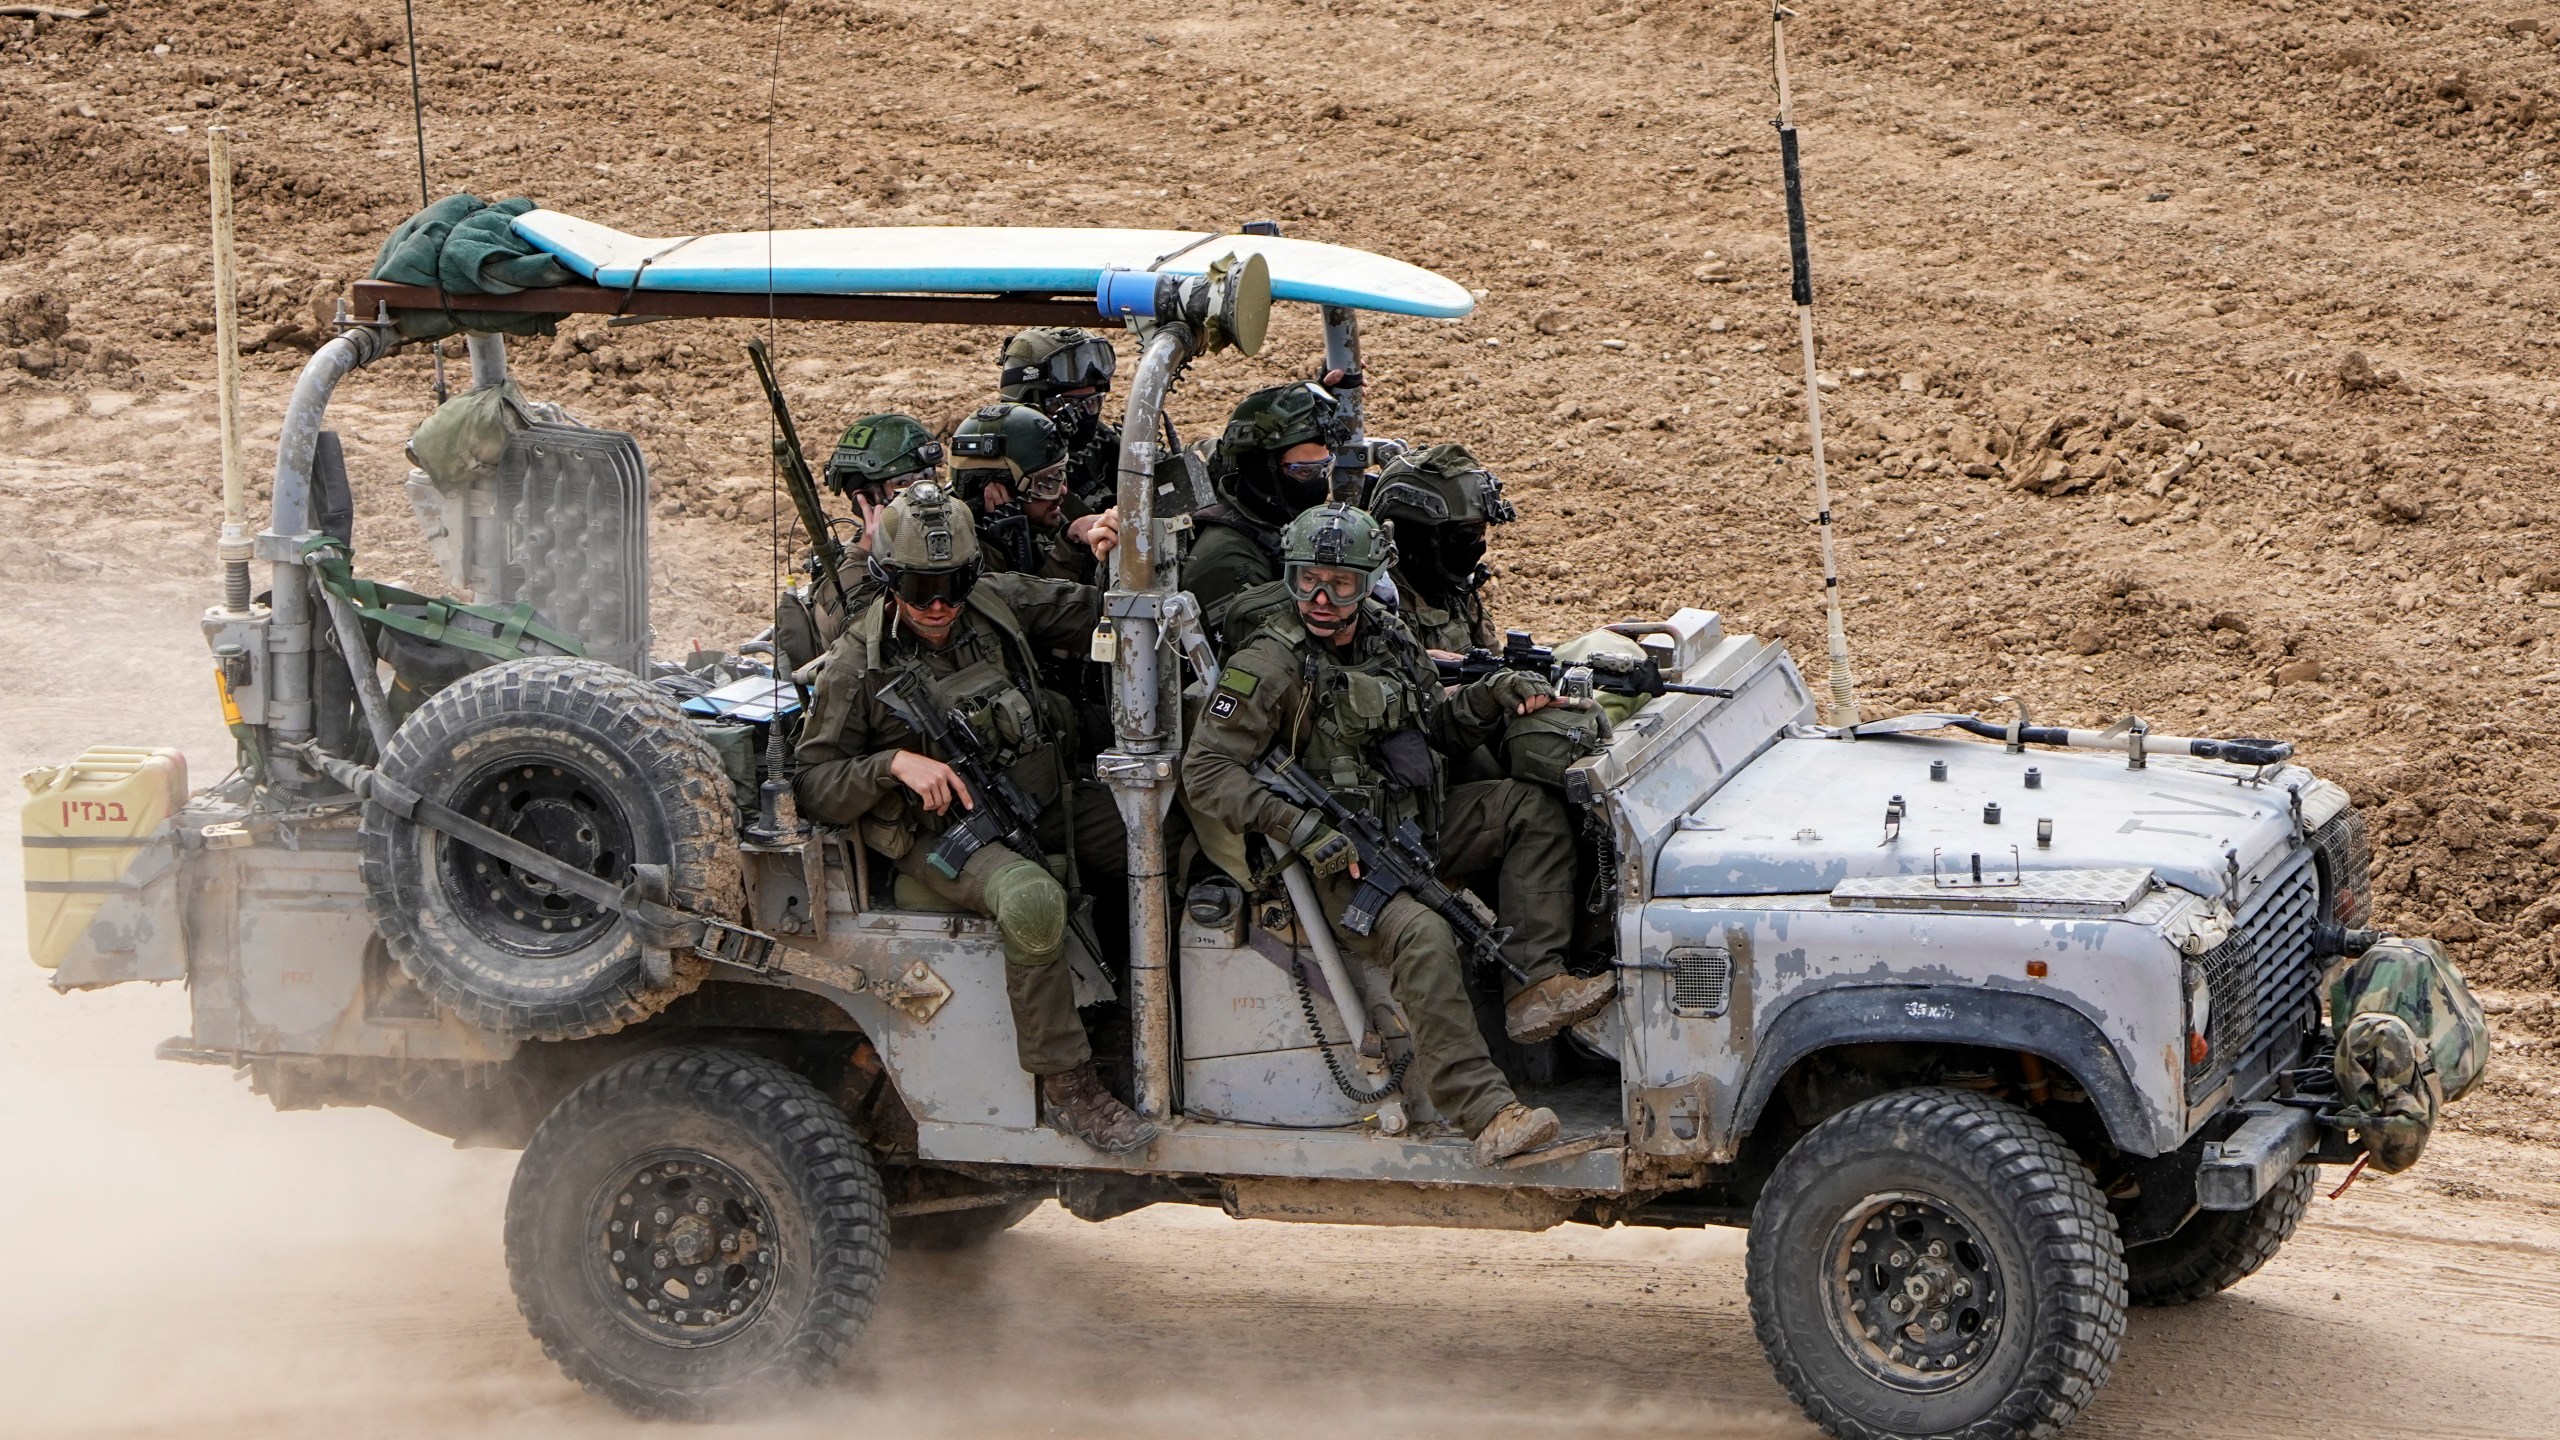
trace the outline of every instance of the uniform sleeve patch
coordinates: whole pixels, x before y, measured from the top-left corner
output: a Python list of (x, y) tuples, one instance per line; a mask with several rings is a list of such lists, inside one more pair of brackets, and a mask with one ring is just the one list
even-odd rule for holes
[(1258, 677), (1248, 671), (1230, 665), (1221, 672), (1218, 689), (1238, 697), (1250, 697), (1258, 686)]
[(1216, 719), (1225, 720), (1233, 717), (1239, 708), (1239, 695), (1225, 690), (1222, 681), (1221, 690), (1214, 697), (1208, 709), (1209, 715)]

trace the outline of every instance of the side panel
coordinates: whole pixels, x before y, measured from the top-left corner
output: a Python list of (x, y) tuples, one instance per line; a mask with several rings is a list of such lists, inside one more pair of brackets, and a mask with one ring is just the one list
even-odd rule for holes
[[(1690, 1152), (1729, 1161), (1779, 1073), (1797, 1056), (1780, 1053), (1797, 1036), (1820, 1034), (1825, 1045), (1870, 1040), (1997, 1045), (2072, 1063), (2061, 1049), (2093, 1049), (2123, 1077), (2120, 1091), (2101, 1078), (2083, 1082), (2115, 1093), (2107, 1117), (2119, 1143), (2142, 1154), (2175, 1147), (2185, 1128), (2181, 1087), (2181, 961), (2147, 925), (2119, 921), (1834, 910), (1825, 896), (1793, 896), (1736, 903), (1699, 899), (1657, 901), (1645, 907), (1639, 965), (1625, 974), (1628, 1012), (1641, 1040), (1631, 1051), (1627, 1084), (1636, 1091), (1699, 1091), (1709, 1123)], [(1721, 1015), (1674, 1003), (1681, 975), (1673, 957), (1717, 954), (1730, 966)], [(1852, 1005), (1826, 999), (1822, 1025), (1787, 1017), (1811, 999), (1843, 993), (1859, 997)], [(1983, 997), (1961, 1005), (1944, 1002), (1947, 991)], [(2028, 962), (2043, 962), (2047, 976), (2029, 976)], [(2090, 1034), (2115, 1039), (2082, 1046)]]
[[(1196, 1118), (1308, 1127), (1357, 1125), (1364, 1113), (1331, 1081), (1285, 963), (1251, 944), (1237, 947), (1184, 945), (1179, 961), (1183, 1113)], [(1349, 1034), (1329, 994), (1311, 990), (1319, 1021), (1346, 1073), (1356, 1073), (1344, 1038)]]

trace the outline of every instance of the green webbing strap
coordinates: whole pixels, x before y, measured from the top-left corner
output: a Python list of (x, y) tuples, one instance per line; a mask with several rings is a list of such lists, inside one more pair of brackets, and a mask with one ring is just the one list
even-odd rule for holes
[[(350, 546), (332, 536), (320, 535), (304, 544), (305, 564), (315, 572), (325, 590), (352, 603), (361, 618), (427, 641), (509, 660), (529, 654), (521, 645), (526, 637), (573, 657), (587, 658), (581, 642), (542, 623), (530, 603), (476, 604), (425, 595), (352, 575)], [(494, 635), (454, 625), (463, 616), (491, 625)], [(423, 614), (404, 613), (395, 607), (417, 607)]]

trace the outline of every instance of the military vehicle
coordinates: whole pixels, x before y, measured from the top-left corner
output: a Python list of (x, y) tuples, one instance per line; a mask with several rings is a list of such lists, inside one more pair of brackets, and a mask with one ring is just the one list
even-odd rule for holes
[[(1319, 305), (1331, 369), (1358, 370), (1359, 309), (1462, 305), (1440, 277), (1254, 230), (1087, 245), (1084, 270), (991, 284), (989, 270), (867, 269), (859, 231), (793, 242), (826, 262), (774, 275), (754, 242), (707, 267), (588, 261), (573, 284), (475, 297), (370, 280), (303, 372), (283, 421), (265, 530), (225, 532), (224, 597), (202, 620), (240, 769), (199, 791), (173, 751), (107, 746), (28, 777), (30, 948), (60, 989), (183, 981), (193, 1022), (160, 1056), (235, 1069), (278, 1108), (377, 1105), (466, 1144), (524, 1147), (505, 1218), (506, 1258), (523, 1315), (563, 1371), (635, 1415), (720, 1416), (823, 1379), (856, 1346), (893, 1249), (982, 1245), (1050, 1199), (1090, 1222), (1170, 1203), (1272, 1220), (1533, 1230), (1557, 1225), (1746, 1226), (1752, 1321), (1784, 1386), (1835, 1435), (2047, 1435), (2085, 1407), (2115, 1361), (2127, 1305), (2192, 1302), (2248, 1277), (2294, 1232), (2322, 1163), (2409, 1162), (2478, 1033), (2439, 946), (2371, 935), (2366, 826), (2346, 794), (2271, 741), (2165, 738), (2132, 721), (2096, 733), (1947, 713), (1828, 727), (1789, 653), (1698, 608), (1609, 626), (1582, 647), (1663, 680), (1566, 779), (1615, 881), (1591, 950), (1622, 979), (1615, 1006), (1551, 1042), (1496, 1050), (1523, 1097), (1566, 1117), (1558, 1143), (1487, 1169), (1400, 1077), (1405, 1032), (1382, 976), (1344, 959), (1331, 920), (1168, 850), (1186, 688), (1214, 667), (1178, 575), (1192, 503), (1163, 403), (1196, 355), (1260, 342), (1272, 300)], [(1109, 1075), (1162, 1135), (1140, 1153), (1108, 1157), (1046, 1126), (1016, 1058), (997, 936), (976, 916), (917, 909), (855, 835), (795, 822), (779, 743), (799, 697), (747, 652), (689, 670), (651, 659), (647, 468), (633, 437), (584, 427), (513, 390), (501, 326), (568, 313), (1123, 326), (1140, 349), (1125, 398), (1121, 546), (1094, 654), (1109, 662), (1116, 741), (1097, 762), (1129, 822), (1127, 915), (1077, 968)], [(439, 411), (410, 493), (462, 601), (408, 594), (355, 574), (343, 451), (324, 423), (333, 386), (464, 304), (471, 388)], [(997, 268), (1053, 253), (1045, 240), (950, 231)], [(2335, 1055), (2350, 1021), (2405, 1043)], [(574, 232), (537, 210), (519, 234)]]

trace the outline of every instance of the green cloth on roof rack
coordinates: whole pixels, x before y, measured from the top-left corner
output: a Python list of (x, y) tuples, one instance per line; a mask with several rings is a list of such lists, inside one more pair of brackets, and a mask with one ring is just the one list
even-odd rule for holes
[[(537, 207), (533, 200), (521, 198), (487, 203), (472, 194), (458, 194), (438, 200), (402, 223), (383, 243), (370, 279), (437, 288), (454, 301), (476, 295), (502, 295), (568, 284), (579, 278), (552, 256), (514, 234), (512, 219)], [(433, 339), (467, 330), (541, 336), (554, 333), (560, 315), (473, 310), (451, 303), (441, 309), (393, 310), (394, 325), (405, 339)]]

